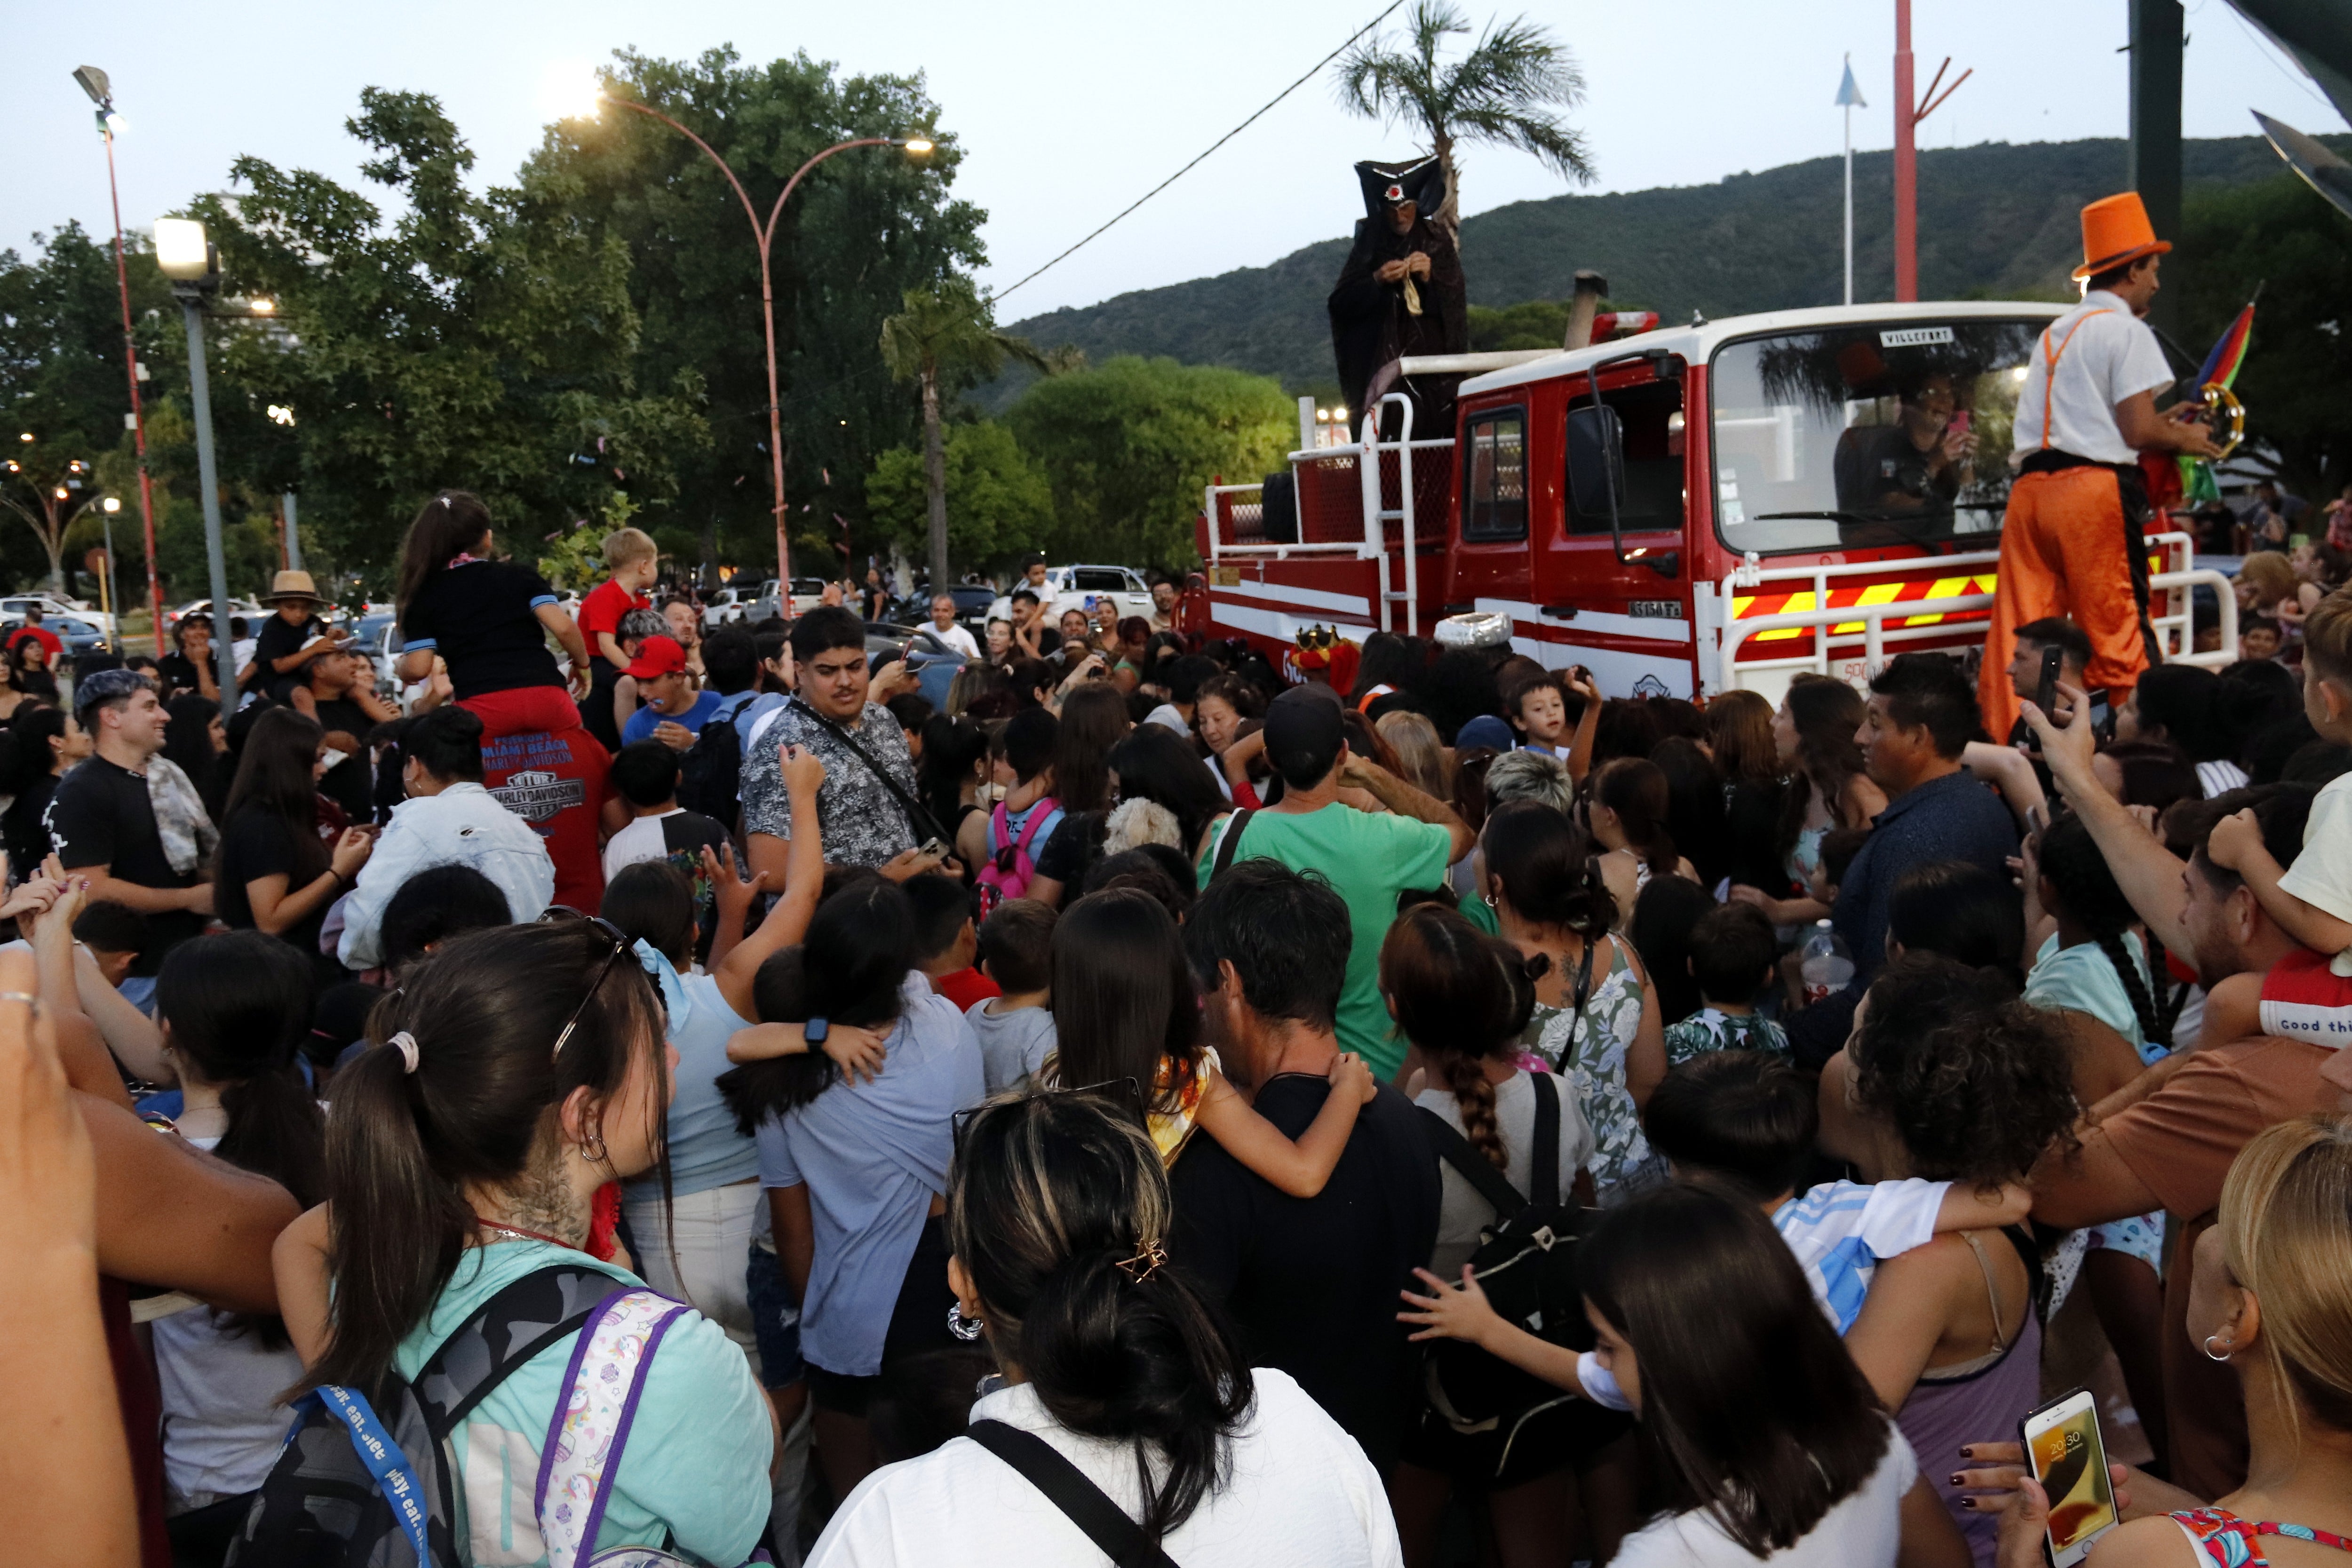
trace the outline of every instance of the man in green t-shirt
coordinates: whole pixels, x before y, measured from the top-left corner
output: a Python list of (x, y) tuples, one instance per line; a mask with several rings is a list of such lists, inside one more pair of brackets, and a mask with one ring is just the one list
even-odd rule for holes
[[(1402, 891), (1442, 886), (1449, 866), (1469, 853), (1475, 837), (1452, 808), (1349, 750), (1340, 703), (1328, 688), (1309, 685), (1285, 691), (1270, 707), (1262, 730), (1265, 758), (1285, 788), (1279, 805), (1227, 817), (1213, 835), (1197, 868), (1203, 887), (1210, 881), (1230, 833), (1242, 833), (1230, 859), (1265, 858), (1327, 881), (1349, 908), (1352, 942), (1336, 1024), (1341, 1048), (1360, 1054), (1381, 1079), (1392, 1079), (1403, 1061), (1405, 1043), (1394, 1036), (1378, 989), (1378, 955)], [(1368, 791), (1387, 812), (1360, 811), (1340, 800), (1341, 789)]]

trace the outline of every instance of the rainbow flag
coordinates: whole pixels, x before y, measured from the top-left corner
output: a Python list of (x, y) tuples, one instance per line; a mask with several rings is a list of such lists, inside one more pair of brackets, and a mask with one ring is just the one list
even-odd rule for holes
[[(2251, 300), (2216, 342), (2195, 379), (2200, 391), (2210, 384), (2231, 388), (2246, 355), (2255, 308)], [(2218, 485), (2208, 462), (2184, 455), (2178, 458), (2184, 501), (2190, 506), (2219, 499)]]

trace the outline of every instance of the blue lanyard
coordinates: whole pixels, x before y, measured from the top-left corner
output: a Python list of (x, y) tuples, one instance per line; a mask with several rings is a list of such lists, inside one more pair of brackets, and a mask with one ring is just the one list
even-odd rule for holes
[(426, 1510), (421, 1482), (408, 1457), (383, 1429), (367, 1400), (357, 1390), (337, 1385), (321, 1385), (308, 1396), (331, 1405), (350, 1428), (353, 1445), (410, 1541), (420, 1566), (431, 1563), (426, 1530)]

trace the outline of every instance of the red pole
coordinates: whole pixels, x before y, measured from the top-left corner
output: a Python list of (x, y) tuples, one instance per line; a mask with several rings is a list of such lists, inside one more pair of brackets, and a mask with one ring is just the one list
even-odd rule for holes
[(1917, 300), (1916, 238), (1916, 111), (1909, 0), (1895, 0), (1895, 50), (1894, 67), (1895, 300), (1906, 302)]
[(144, 544), (155, 651), (159, 658), (165, 651), (163, 597), (157, 564), (151, 476), (144, 445), (143, 405), (139, 384), (133, 326), (127, 284), (127, 266), (122, 237), (110, 128), (105, 128), (101, 110), (102, 139), (107, 151), (126, 358), (126, 366), (131, 405), (144, 535)]

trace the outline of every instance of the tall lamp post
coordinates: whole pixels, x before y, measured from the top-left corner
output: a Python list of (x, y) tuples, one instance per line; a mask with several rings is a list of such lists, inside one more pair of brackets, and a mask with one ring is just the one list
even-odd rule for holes
[[(160, 269), (172, 282), (173, 294), (182, 305), (187, 338), (194, 419), (198, 456), (201, 501), (215, 627), (226, 627), (229, 603), (204, 332), (205, 301), (219, 290), (218, 250), (208, 241), (202, 223), (188, 219), (159, 218), (154, 225), (155, 252)], [(217, 678), (224, 705), (233, 707), (236, 675), (233, 638), (216, 635)]]
[(583, 112), (593, 119), (597, 105), (610, 103), (662, 122), (687, 137), (722, 172), (742, 205), (752, 229), (760, 260), (766, 353), (767, 408), (780, 602), (788, 607), (791, 600), (783, 464), (782, 457), (776, 345), (771, 261), (772, 242), (783, 207), (801, 180), (823, 161), (848, 149), (869, 146), (898, 146), (916, 157), (929, 154), (935, 143), (924, 136), (857, 138), (839, 142), (811, 156), (788, 180), (763, 223), (737, 174), (707, 142), (674, 118), (646, 105), (597, 90)]
[(155, 651), (159, 658), (164, 651), (164, 621), (160, 574), (157, 567), (152, 485), (144, 441), (143, 411), (131, 307), (113, 150), (114, 138), (124, 122), (112, 105), (108, 74), (95, 66), (81, 66), (72, 75), (95, 104), (98, 128), (106, 148), (114, 226), (114, 242), (131, 404), (130, 422), (134, 437), (144, 532), (144, 544)]

